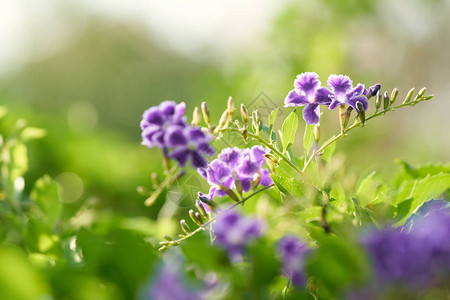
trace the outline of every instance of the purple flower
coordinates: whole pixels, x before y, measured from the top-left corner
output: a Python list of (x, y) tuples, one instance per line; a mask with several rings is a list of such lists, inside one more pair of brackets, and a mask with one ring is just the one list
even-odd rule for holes
[(212, 155), (216, 151), (208, 144), (212, 137), (202, 132), (200, 128), (196, 127), (171, 126), (167, 131), (164, 141), (167, 147), (174, 149), (169, 153), (169, 157), (175, 159), (183, 168), (190, 159), (192, 162), (192, 166), (196, 168), (205, 168), (207, 165), (207, 161), (203, 155)]
[(376, 285), (385, 286), (392, 284), (401, 284), (410, 287), (423, 287), (427, 285), (431, 278), (430, 270), (431, 254), (430, 247), (420, 237), (400, 228), (387, 228), (380, 231), (376, 230), (369, 232), (365, 237), (363, 243), (370, 255), (374, 264), (376, 276)]
[(364, 89), (364, 93), (363, 93), (368, 99), (376, 95), (380, 89), (382, 84), (378, 83), (374, 85), (369, 87), (369, 89)]
[(333, 74), (329, 76), (327, 83), (332, 92), (330, 96), (332, 100), (329, 106), (330, 109), (334, 109), (337, 105), (346, 104), (350, 106), (357, 111), (356, 102), (361, 102), (365, 111), (368, 109), (368, 102), (367, 98), (364, 93), (365, 89), (364, 85), (360, 84), (353, 88), (352, 81), (348, 76), (342, 75), (337, 75)]
[(187, 285), (184, 281), (180, 274), (179, 266), (173, 264), (164, 263), (160, 268), (159, 273), (156, 277), (156, 280), (152, 283), (150, 287), (143, 291), (141, 299), (162, 300), (195, 300), (200, 299), (200, 292)]
[(187, 125), (186, 118), (183, 117), (185, 110), (185, 103), (176, 104), (174, 101), (163, 101), (160, 105), (152, 107), (146, 110), (143, 115), (143, 118), (140, 124), (142, 131), (142, 144), (150, 148), (157, 147), (162, 148), (166, 148), (165, 140), (165, 136), (168, 129), (173, 126), (186, 127)]
[(213, 225), (213, 230), (216, 237), (216, 241), (219, 245), (227, 250), (230, 256), (231, 260), (235, 262), (241, 259), (245, 245), (253, 239), (262, 235), (263, 229), (263, 224), (259, 220), (251, 218), (242, 217), (238, 212), (230, 210), (222, 214)]
[(293, 236), (284, 236), (280, 241), (278, 247), (281, 254), (282, 260), (282, 267), (287, 276), (290, 278), (293, 284), (299, 287), (304, 287), (306, 283), (307, 278), (304, 269), (304, 263), (305, 257), (309, 252), (305, 244)]
[(308, 125), (319, 123), (320, 111), (319, 104), (328, 105), (332, 102), (330, 97), (332, 93), (327, 89), (323, 87), (320, 87), (321, 83), (318, 78), (317, 74), (313, 72), (304, 72), (306, 73), (299, 74), (294, 82), (295, 89), (289, 92), (285, 99), (285, 107), (292, 106), (305, 106), (303, 110), (303, 117)]
[(250, 149), (226, 148), (221, 151), (217, 158), (210, 163), (207, 168), (201, 168), (198, 170), (200, 175), (206, 179), (211, 186), (208, 199), (212, 200), (215, 196), (222, 197), (227, 194), (222, 188), (232, 189), (236, 188), (236, 183), (240, 184), (243, 192), (247, 192), (252, 188), (252, 183), (259, 178), (259, 185), (268, 186), (273, 184), (269, 171), (263, 168), (265, 160), (264, 154), (268, 152), (260, 146), (255, 146)]

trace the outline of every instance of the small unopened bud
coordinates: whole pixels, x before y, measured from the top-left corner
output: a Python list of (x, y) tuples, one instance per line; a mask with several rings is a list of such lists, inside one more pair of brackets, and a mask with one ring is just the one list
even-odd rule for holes
[(181, 221), (180, 219), (180, 225), (182, 229), (186, 234), (190, 234), (191, 232), (191, 230), (189, 226), (183, 218)]
[(210, 127), (211, 123), (210, 122), (210, 115), (206, 102), (202, 102), (201, 106), (203, 117), (204, 120), (208, 127)]
[(384, 110), (388, 109), (390, 104), (390, 101), (389, 96), (387, 91), (386, 91), (383, 96), (383, 106)]
[(259, 185), (261, 179), (261, 175), (259, 171), (256, 175), (256, 176), (252, 181), (252, 189), (255, 190)]
[(196, 106), (194, 109), (193, 113), (192, 126), (199, 126), (201, 121), (201, 114), (199, 108)]
[[(198, 213), (194, 212), (191, 208), (191, 210), (189, 210), (189, 215), (192, 221), (198, 225), (201, 226), (203, 223), (203, 221), (199, 213), (197, 212)], [(198, 214), (198, 218), (197, 216)]]
[(359, 101), (358, 102), (357, 100), (356, 105), (358, 111), (358, 115), (363, 125), (365, 122), (365, 111), (363, 105), (363, 103)]
[(317, 123), (314, 128), (314, 138), (316, 143), (318, 143), (320, 139), (320, 125), (321, 124)]
[(163, 237), (165, 239), (168, 241), (173, 241), (173, 238), (169, 236), (164, 234)]
[(379, 109), (381, 107), (382, 99), (382, 94), (380, 90), (379, 90), (376, 95), (376, 109)]
[(234, 102), (231, 96), (228, 98), (227, 105), (228, 114), (230, 118), (231, 120), (234, 114), (235, 109)]
[(424, 86), (423, 88), (419, 90), (418, 94), (415, 98), (414, 100), (416, 101), (417, 100), (421, 98), (422, 98), (426, 91), (426, 89)]
[(269, 168), (272, 173), (275, 173), (275, 168), (279, 166), (279, 161), (274, 155), (270, 153), (263, 154), (266, 159), (266, 164), (267, 164)]
[(353, 110), (353, 109), (350, 105), (345, 112), (344, 116), (343, 125), (344, 129), (346, 128), (350, 119), (351, 113)]
[(151, 175), (151, 179), (153, 187), (156, 189), (160, 184), (158, 176), (159, 175), (155, 172), (154, 171)]
[(376, 84), (370, 87), (368, 91), (367, 98), (369, 99), (377, 94), (381, 87), (381, 84), (379, 83)]
[(208, 218), (208, 214), (207, 214), (205, 209), (203, 205), (198, 201), (196, 201), (196, 207), (200, 213), (203, 217)]
[(391, 105), (395, 102), (398, 95), (398, 91), (399, 92), (397, 88), (394, 88), (391, 93), (390, 102)]
[(221, 129), (225, 129), (228, 125), (229, 117), (229, 111), (227, 110), (225, 110), (222, 115), (219, 121), (219, 123), (215, 130), (215, 132), (217, 132), (221, 130)]
[(411, 88), (402, 104), (408, 103), (411, 100), (413, 95), (415, 91), (415, 88)]
[[(216, 187), (223, 191), (232, 199), (237, 202), (239, 201), (239, 199), (235, 192), (229, 188), (224, 185), (218, 184), (217, 183)], [(239, 183), (240, 185), (240, 180)]]
[(247, 142), (248, 137), (248, 133), (247, 129), (244, 129), (242, 132), (242, 136), (245, 142)]
[(247, 110), (244, 105), (245, 104), (241, 104), (241, 115), (244, 123), (244, 127), (247, 128), (248, 126), (248, 120), (249, 118)]

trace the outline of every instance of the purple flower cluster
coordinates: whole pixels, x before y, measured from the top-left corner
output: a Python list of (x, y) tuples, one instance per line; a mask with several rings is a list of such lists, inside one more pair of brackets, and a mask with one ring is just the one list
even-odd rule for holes
[(254, 184), (265, 186), (273, 184), (270, 174), (268, 169), (263, 168), (265, 161), (264, 155), (268, 152), (260, 146), (255, 146), (250, 149), (228, 148), (222, 150), (216, 159), (211, 162), (207, 168), (199, 168), (198, 170), (201, 176), (205, 178), (211, 186), (209, 193), (207, 196), (211, 201), (215, 196), (222, 197), (226, 195), (226, 189), (234, 189), (239, 186), (243, 192), (248, 192)]
[(380, 87), (379, 83), (368, 90), (361, 84), (357, 84), (354, 88), (352, 80), (348, 76), (342, 75), (337, 75), (333, 74), (329, 76), (327, 83), (328, 87), (321, 87), (321, 83), (317, 74), (313, 72), (305, 72), (297, 76), (294, 82), (294, 89), (290, 91), (285, 99), (285, 106), (305, 106), (303, 110), (303, 116), (307, 124), (310, 125), (318, 123), (320, 116), (320, 110), (319, 105), (324, 105), (329, 107), (329, 109), (334, 109), (337, 105), (345, 104), (351, 106), (357, 111), (356, 102), (361, 102), (365, 111), (368, 109), (368, 101), (367, 97)]
[(399, 284), (413, 289), (424, 288), (432, 284), (434, 280), (444, 277), (450, 278), (450, 241), (448, 237), (450, 236), (450, 207), (446, 202), (434, 201), (430, 201), (431, 205), (427, 209), (424, 214), (415, 217), (413, 225), (400, 228), (389, 228), (378, 231), (371, 231), (365, 235), (363, 243), (367, 249), (373, 261), (376, 275), (376, 283), (381, 287), (393, 284)]
[(213, 231), (216, 237), (216, 241), (219, 245), (227, 250), (231, 260), (235, 262), (241, 259), (245, 246), (249, 241), (262, 235), (263, 231), (263, 226), (262, 222), (256, 219), (243, 217), (237, 211), (229, 211), (222, 214), (214, 224), (213, 227)]
[(212, 155), (215, 151), (209, 144), (212, 137), (202, 132), (200, 128), (188, 125), (184, 115), (185, 107), (184, 103), (177, 104), (172, 101), (163, 101), (160, 105), (152, 107), (145, 111), (140, 126), (142, 130), (142, 144), (150, 148), (156, 147), (161, 148), (168, 157), (177, 161), (181, 167), (184, 167), (189, 160), (192, 162), (192, 166), (196, 168), (203, 168), (207, 166), (207, 161), (204, 155)]
[(284, 236), (280, 241), (278, 247), (281, 254), (282, 266), (284, 272), (290, 279), (295, 286), (300, 287), (304, 287), (306, 283), (307, 279), (304, 269), (304, 264), (305, 256), (309, 253), (309, 249), (307, 249), (306, 245), (294, 236)]

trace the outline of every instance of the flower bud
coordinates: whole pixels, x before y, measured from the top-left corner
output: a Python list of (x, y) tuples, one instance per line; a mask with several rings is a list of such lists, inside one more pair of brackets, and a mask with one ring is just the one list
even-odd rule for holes
[(275, 172), (276, 167), (278, 167), (280, 162), (279, 161), (274, 155), (270, 153), (263, 154), (266, 159), (266, 164), (268, 165), (269, 169), (272, 173), (276, 173)]
[(390, 104), (392, 105), (395, 101), (398, 95), (398, 91), (399, 92), (397, 88), (394, 88), (392, 91), (390, 99)]
[(168, 241), (173, 241), (173, 238), (169, 236), (164, 234), (163, 237), (165, 239)]
[(256, 176), (252, 181), (252, 189), (254, 190), (258, 187), (260, 182), (261, 176), (260, 172), (259, 171), (256, 175)]
[(229, 111), (227, 110), (225, 110), (222, 115), (219, 121), (219, 123), (215, 130), (216, 133), (222, 129), (226, 129), (224, 128), (228, 127), (229, 115)]
[(247, 129), (244, 129), (242, 132), (242, 136), (244, 141), (247, 142), (248, 137), (248, 133)]
[(318, 143), (320, 139), (320, 125), (321, 124), (317, 123), (314, 128), (314, 138), (316, 143)]
[(208, 218), (208, 214), (207, 214), (205, 209), (203, 205), (200, 203), (198, 202), (200, 201), (196, 201), (196, 207), (200, 213), (203, 217)]
[(252, 124), (254, 129), (257, 135), (259, 132), (260, 126), (260, 122), (258, 110), (254, 110), (252, 113)]
[(382, 94), (380, 90), (379, 90), (376, 95), (376, 109), (378, 110), (380, 108), (382, 100)]
[(189, 215), (192, 221), (198, 225), (201, 226), (203, 222), (203, 221), (200, 216), (198, 212), (197, 213), (200, 218), (200, 221), (198, 220), (195, 212), (191, 209), (189, 211)]
[(422, 98), (426, 91), (426, 89), (424, 86), (423, 88), (419, 90), (418, 94), (415, 98), (414, 100), (416, 101), (417, 100), (421, 98)]
[(234, 102), (231, 96), (228, 98), (227, 105), (228, 114), (230, 118), (230, 120), (231, 120), (234, 114), (235, 109)]
[[(221, 190), (225, 192), (230, 198), (237, 202), (239, 201), (239, 199), (235, 192), (229, 188), (224, 185), (219, 184), (215, 185)], [(239, 181), (239, 185), (241, 185), (240, 181), (238, 179), (237, 181)], [(234, 182), (236, 183), (236, 181)], [(242, 190), (242, 187), (241, 188)]]
[(181, 221), (180, 219), (180, 225), (182, 229), (186, 234), (190, 234), (191, 232), (191, 230), (189, 226), (183, 218)]
[(204, 120), (208, 127), (210, 127), (211, 123), (210, 122), (210, 115), (206, 102), (202, 102), (201, 106), (203, 117)]
[(365, 113), (363, 105), (359, 100), (358, 102), (357, 100), (356, 105), (358, 111), (358, 115), (363, 125), (365, 122)]
[(196, 106), (194, 109), (193, 113), (193, 117), (191, 125), (194, 126), (199, 126), (201, 121), (201, 114), (199, 108)]
[(377, 94), (381, 87), (381, 84), (379, 83), (376, 84), (370, 87), (369, 88), (367, 96), (368, 100), (369, 99)]
[(388, 109), (390, 104), (390, 101), (389, 96), (387, 91), (386, 90), (383, 96), (383, 106), (384, 110)]
[(241, 115), (244, 123), (244, 127), (247, 128), (248, 126), (248, 120), (249, 118), (247, 110), (244, 105), (245, 104), (241, 104)]
[(200, 227), (201, 224), (202, 226), (204, 222), (202, 218), (202, 217), (199, 212), (195, 212), (195, 217), (197, 220), (197, 225), (198, 223)]
[(408, 103), (411, 99), (415, 91), (415, 88), (411, 88), (402, 104)]
[(351, 113), (353, 110), (353, 109), (350, 105), (345, 112), (344, 117), (343, 124), (344, 130), (348, 124), (351, 114)]

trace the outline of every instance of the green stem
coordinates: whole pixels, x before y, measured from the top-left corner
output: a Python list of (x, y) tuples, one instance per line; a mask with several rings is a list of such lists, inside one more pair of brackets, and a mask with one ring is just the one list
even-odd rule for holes
[(194, 235), (199, 232), (205, 230), (210, 225), (216, 221), (221, 215), (229, 211), (230, 211), (239, 205), (243, 204), (248, 200), (259, 193), (268, 189), (274, 186), (273, 184), (255, 191), (251, 194), (249, 196), (245, 197), (241, 200), (230, 207), (222, 211), (214, 217), (210, 219), (206, 222), (193, 231), (187, 234), (183, 237), (177, 240), (172, 241), (167, 244), (167, 248), (169, 246), (174, 246), (179, 244), (183, 241)]
[(168, 169), (167, 175), (161, 183), (152, 193), (145, 201), (145, 205), (147, 206), (151, 206), (155, 202), (159, 195), (163, 192), (165, 188), (171, 184), (174, 178), (175, 178), (179, 175), (176, 171), (178, 167), (176, 164), (169, 170)]

